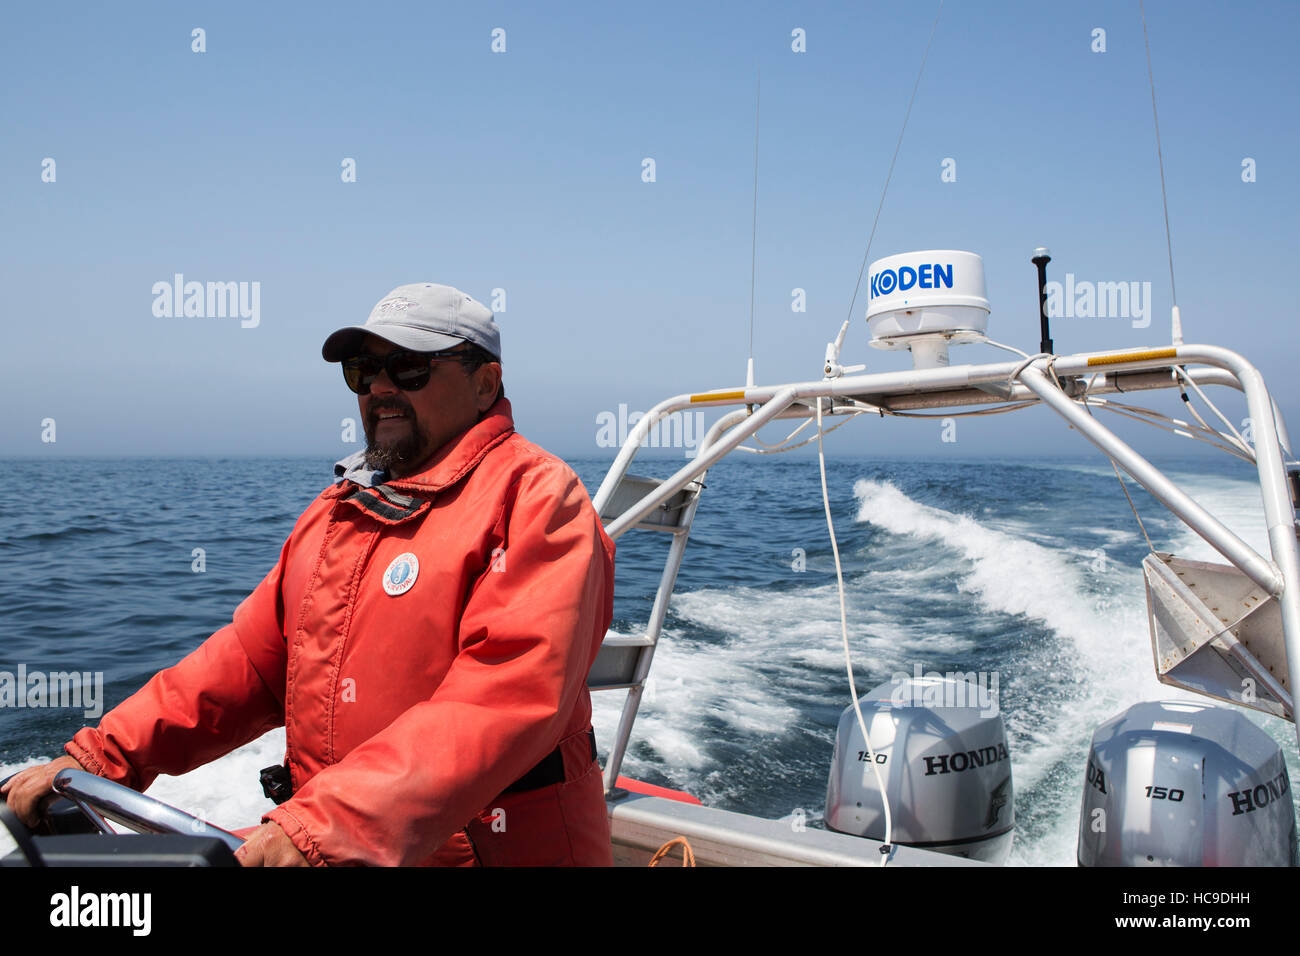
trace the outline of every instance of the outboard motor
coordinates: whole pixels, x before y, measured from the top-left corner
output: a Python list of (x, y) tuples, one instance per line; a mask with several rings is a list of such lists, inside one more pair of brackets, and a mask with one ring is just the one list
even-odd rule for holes
[[(933, 674), (923, 677), (897, 677), (859, 700), (889, 801), (893, 842), (994, 863), (1003, 863), (1010, 853), (1014, 823), (1011, 765), (1004, 725), (998, 711), (996, 682), (991, 691), (986, 683)], [(825, 821), (830, 830), (880, 840), (885, 838), (884, 816), (878, 786), (852, 704), (840, 717), (829, 780)]]
[(1180, 701), (1138, 703), (1096, 729), (1087, 763), (1077, 851), (1080, 866), (1296, 866), (1296, 827), (1285, 757), (1276, 743), (1242, 714), (1225, 708)]

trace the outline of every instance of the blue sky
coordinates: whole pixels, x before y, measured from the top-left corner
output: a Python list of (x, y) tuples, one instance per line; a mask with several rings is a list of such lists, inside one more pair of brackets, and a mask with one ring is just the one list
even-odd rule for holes
[[(487, 302), (501, 288), (505, 382), (523, 435), (572, 458), (613, 454), (596, 444), (598, 414), (743, 381), (748, 340), (755, 71), (762, 71), (754, 350), (760, 383), (818, 378), (824, 347), (846, 317), (866, 239), (937, 4), (198, 4), (8, 5), (0, 16), (0, 87), (6, 131), (0, 161), (0, 295), (10, 361), (0, 381), (0, 455), (346, 454), (339, 421), (356, 413), (355, 400), (318, 349), (330, 330), (360, 321), (391, 287), (420, 280), (452, 284)], [(1138, 3), (946, 2), (871, 255), (951, 247), (980, 253), (988, 278), (991, 336), (1035, 352), (1038, 339), (1033, 247), (1052, 247), (1052, 278), (1151, 282), (1153, 323), (1141, 330), (1125, 319), (1059, 319), (1052, 329), (1059, 352), (1167, 343), (1170, 284)], [(1300, 427), (1292, 286), (1299, 201), (1294, 4), (1223, 5), (1155, 0), (1147, 4), (1185, 338), (1235, 347), (1262, 368), (1294, 430)], [(835, 433), (832, 453), (954, 456), (1090, 450), (1038, 410), (1023, 417), (963, 420), (958, 443), (942, 444), (937, 422), (879, 421)], [(179, 272), (189, 281), (259, 282), (260, 320), (154, 316), (152, 287)], [(905, 367), (905, 356), (868, 349), (862, 292), (843, 358), (879, 370)], [(952, 361), (996, 361), (1001, 353), (969, 346)], [(807, 312), (791, 312), (792, 289), (806, 289)], [(343, 159), (356, 160), (356, 183), (340, 180)], [(956, 160), (956, 182), (941, 182), (943, 159)], [(41, 442), (45, 418), (56, 420), (57, 442)], [(1255, 159), (1257, 181), (1242, 182), (1243, 158)], [(1106, 30), (1106, 52), (1091, 51), (1093, 29)], [(192, 52), (192, 29), (205, 30), (206, 52)], [(806, 31), (806, 52), (791, 51), (793, 29)], [(655, 159), (656, 182), (641, 181), (644, 158)], [(491, 51), (495, 28), (505, 30), (505, 53)], [(55, 160), (55, 182), (42, 182), (44, 159)]]

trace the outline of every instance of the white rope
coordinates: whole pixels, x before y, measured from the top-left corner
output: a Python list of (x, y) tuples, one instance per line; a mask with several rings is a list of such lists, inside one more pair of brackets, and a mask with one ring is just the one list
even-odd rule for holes
[[(1199, 386), (1181, 366), (1175, 366), (1174, 369), (1177, 374), (1190, 385), (1197, 394), (1224, 424), (1228, 427), (1241, 449), (1250, 455), (1250, 461), (1256, 461), (1254, 449), (1246, 442), (1230, 421), (1205, 394)], [(1210, 431), (1216, 431), (1209, 426), (1197, 415), (1198, 420)], [(1189, 408), (1195, 416), (1195, 409), (1184, 399)]]
[(1025, 356), (1025, 359), (1009, 374), (1009, 385), (1014, 385), (1023, 371), (1035, 362), (1041, 359), (1052, 359), (1055, 357), (1050, 353), (1038, 353), (1031, 356)]
[(997, 342), (985, 337), (975, 344), (985, 344), (999, 349), (1017, 354), (1026, 359), (1031, 358), (1027, 353), (1016, 347)]
[(1090, 408), (1094, 406), (1127, 417), (1144, 424), (1170, 432), (1181, 437), (1203, 442), (1217, 449), (1254, 464), (1255, 459), (1237, 447), (1230, 437), (1211, 428), (1204, 428), (1145, 408), (1094, 397), (1079, 403)]
[(854, 709), (880, 793), (885, 819), (885, 829), (880, 866), (886, 866), (892, 850), (892, 817), (884, 782), (879, 771), (856, 689), (847, 630), (847, 618), (845, 592), (842, 569), (834, 528), (827, 487), (824, 451), (821, 438), (822, 403), (819, 397), (816, 404), (818, 431), (817, 436), (822, 496), (835, 563), (838, 587), (842, 636), (846, 667)]
[(931, 413), (925, 412), (908, 412), (884, 409), (882, 413), (895, 417), (932, 418), (961, 417), (970, 417), (999, 414), (1013, 411), (1038, 404), (1038, 400), (1034, 399), (1015, 403), (1011, 403), (994, 407), (961, 412), (948, 410), (943, 410)]
[[(758, 454), (777, 454), (795, 450), (809, 444), (815, 440), (819, 440), (823, 434), (829, 434), (856, 418), (868, 409), (855, 411), (844, 420), (828, 429), (819, 429), (817, 433), (794, 445), (784, 444), (789, 441), (808, 424), (820, 419), (809, 418), (785, 439), (781, 443), (763, 448), (754, 448), (747, 446), (738, 446), (737, 450)], [(755, 433), (754, 438), (760, 444), (767, 444), (760, 441)]]
[(765, 448), (776, 450), (780, 448), (792, 440), (811, 423), (815, 422), (814, 418), (810, 417), (805, 420), (783, 439), (773, 443), (763, 441), (756, 432), (752, 437), (755, 442)]

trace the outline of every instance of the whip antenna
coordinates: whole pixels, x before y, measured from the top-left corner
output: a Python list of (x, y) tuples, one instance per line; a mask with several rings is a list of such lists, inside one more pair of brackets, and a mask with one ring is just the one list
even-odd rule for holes
[(1174, 345), (1183, 345), (1180, 312), (1177, 304), (1172, 247), (1163, 159), (1156, 107), (1156, 99), (1149, 41), (1143, 0), (1139, 0), (1142, 21), (1150, 87), (1160, 175), (1170, 274), (1172, 304), (1171, 319), (1172, 341)]
[(910, 98), (879, 202), (856, 283), (848, 314), (850, 321), (860, 287), (861, 279), (868, 261), (871, 246), (878, 223), (907, 124), (928, 57), (943, 5), (943, 0), (941, 0), (934, 20)]
[(754, 383), (753, 337), (755, 306), (756, 244), (756, 228), (758, 173), (759, 115), (761, 84), (761, 67), (757, 70), (756, 89), (754, 167), (753, 208), (751, 234), (751, 303), (749, 329), (749, 347), (746, 378), (746, 387), (752, 387)]

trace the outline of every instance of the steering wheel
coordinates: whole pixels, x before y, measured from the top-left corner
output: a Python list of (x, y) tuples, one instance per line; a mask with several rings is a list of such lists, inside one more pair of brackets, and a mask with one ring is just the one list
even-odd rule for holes
[(214, 837), (222, 841), (233, 851), (243, 845), (243, 840), (229, 832), (151, 797), (83, 770), (63, 769), (53, 780), (53, 790), (73, 801), (97, 829), (110, 835), (114, 832), (106, 820), (111, 820), (137, 832)]

